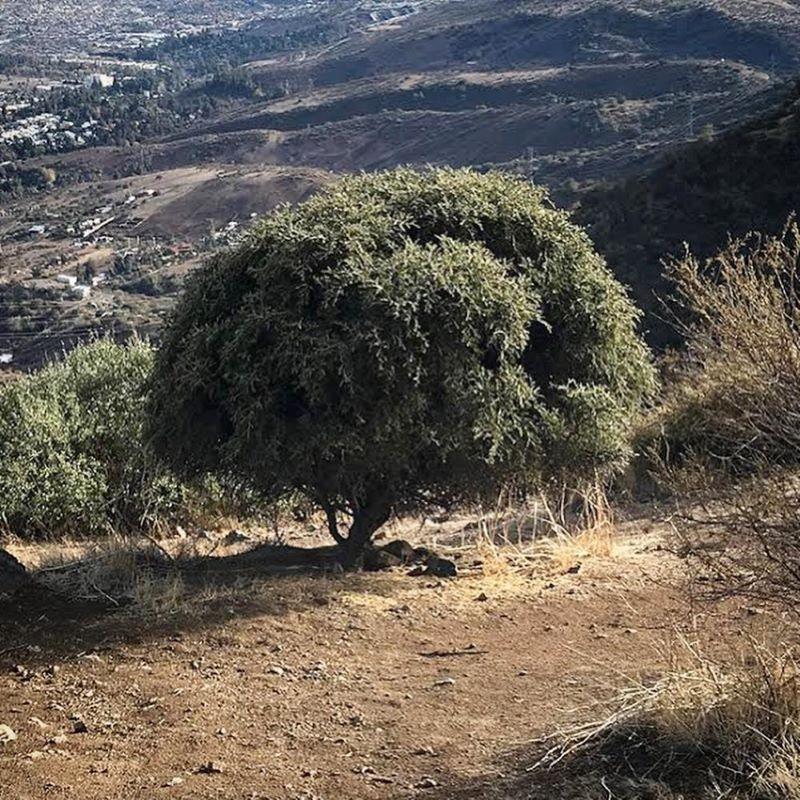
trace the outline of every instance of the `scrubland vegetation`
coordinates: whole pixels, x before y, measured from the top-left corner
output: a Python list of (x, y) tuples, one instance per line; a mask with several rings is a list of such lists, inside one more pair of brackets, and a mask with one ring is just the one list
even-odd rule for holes
[(78, 348), (34, 374), (3, 384), (0, 394), (0, 522), (5, 532), (23, 539), (55, 539), (65, 536), (83, 538), (156, 531), (164, 527), (233, 511), (236, 493), (208, 482), (191, 486), (181, 483), (155, 456), (145, 437), (146, 383), (153, 369), (154, 351), (151, 345), (135, 339), (125, 345), (103, 339)]
[[(182, 524), (195, 529), (213, 513), (271, 513), (279, 520), (302, 519), (331, 535), (335, 546), (317, 549), (317, 567), (327, 571), (406, 564), (373, 542), (402, 517), (446, 515), (482, 505), (476, 549), (484, 576), (504, 574), (543, 555), (536, 533), (525, 540), (521, 531), (545, 519), (547, 563), (564, 574), (577, 574), (586, 558), (614, 556), (614, 509), (623, 510), (632, 493), (670, 509), (673, 533), (658, 545), (678, 554), (689, 585), (725, 601), (740, 595), (783, 621), (726, 659), (683, 634), (658, 676), (638, 676), (613, 697), (533, 747), (531, 781), (571, 784), (576, 797), (657, 798), (800, 798), (800, 715), (795, 610), (800, 588), (800, 521), (797, 471), (800, 452), (800, 312), (797, 303), (800, 231), (792, 219), (779, 237), (749, 235), (704, 262), (688, 254), (667, 267), (673, 288), (670, 311), (683, 343), (680, 351), (653, 357), (636, 331), (641, 316), (582, 231), (528, 183), (498, 174), (399, 170), (345, 179), (313, 200), (263, 219), (236, 249), (219, 254), (191, 277), (159, 347), (97, 341), (36, 373), (0, 387), (0, 510), (5, 531), (21, 540), (79, 535), (100, 541), (92, 556), (70, 564), (42, 564), (37, 591), (143, 609), (157, 616), (174, 607), (212, 560), (195, 548), (182, 553), (159, 543), (158, 532)], [(279, 537), (268, 545), (217, 559), (253, 571), (280, 564), (291, 548)], [(110, 532), (127, 538), (103, 554)], [(142, 531), (150, 538), (146, 549), (131, 544)], [(442, 559), (426, 549), (428, 572)]]
[(665, 383), (661, 402), (638, 429), (639, 470), (648, 470), (675, 510), (673, 541), (707, 595), (718, 598), (740, 594), (791, 616), (768, 646), (754, 642), (727, 662), (706, 653), (685, 639), (676, 651), (674, 670), (655, 682), (628, 687), (602, 721), (569, 730), (542, 763), (597, 758), (620, 784), (614, 796), (793, 798), (800, 792), (800, 717), (795, 614), (799, 588), (800, 518), (798, 514), (798, 418), (800, 334), (797, 297), (800, 244), (798, 226), (792, 219), (779, 237), (754, 234), (733, 242), (705, 263), (690, 255), (667, 266), (676, 291), (671, 311), (686, 345), (680, 355), (665, 359)]

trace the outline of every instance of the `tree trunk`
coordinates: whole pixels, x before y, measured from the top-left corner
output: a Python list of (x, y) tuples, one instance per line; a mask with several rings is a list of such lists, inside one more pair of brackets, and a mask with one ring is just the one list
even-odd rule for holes
[(391, 517), (391, 509), (390, 504), (378, 501), (357, 511), (354, 516), (353, 522), (350, 528), (348, 538), (341, 544), (342, 566), (349, 571), (355, 571), (363, 568), (365, 551), (375, 533)]
[(10, 594), (16, 591), (29, 582), (30, 578), (25, 568), (16, 558), (6, 551), (0, 548), (0, 594)]

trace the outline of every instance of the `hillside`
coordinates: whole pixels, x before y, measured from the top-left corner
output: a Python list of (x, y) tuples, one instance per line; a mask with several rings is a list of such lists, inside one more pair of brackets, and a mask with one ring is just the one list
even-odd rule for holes
[(710, 141), (696, 143), (667, 154), (655, 169), (645, 174), (589, 193), (581, 202), (575, 216), (589, 231), (620, 277), (633, 288), (639, 304), (649, 312), (648, 324), (653, 342), (659, 346), (674, 340), (674, 335), (658, 317), (661, 306), (656, 295), (664, 296), (670, 290), (663, 277), (662, 258), (683, 253), (684, 242), (700, 257), (709, 257), (731, 237), (739, 237), (751, 231), (778, 232), (791, 214), (798, 210), (797, 187), (800, 181), (800, 86), (795, 86), (771, 111)]
[(256, 149), (270, 163), (304, 163), (331, 170), (375, 169), (420, 162), (498, 166), (523, 172), (558, 189), (621, 174), (644, 163), (662, 148), (691, 139), (704, 125), (723, 126), (738, 118), (743, 104), (769, 86), (773, 78), (797, 70), (800, 38), (800, 10), (784, 3), (652, 3), (517, 1), (503, 4), (467, 0), (436, 5), (420, 13), (373, 25), (301, 57), (258, 59), (247, 64), (248, 73), (267, 93), (277, 85), (292, 87), (289, 96), (246, 107), (179, 134), (174, 138), (216, 137), (233, 132), (274, 131), (274, 139)]
[[(47, 59), (19, 59), (18, 51), (36, 30), (46, 35), (54, 21), (15, 2), (0, 12), (0, 97), (22, 116), (0, 121), (0, 143), (12, 153), (0, 165), (0, 306), (8, 310), (0, 332), (0, 353), (22, 368), (39, 364), (43, 354), (98, 330), (156, 332), (187, 271), (210, 249), (232, 240), (254, 215), (305, 196), (336, 173), (389, 168), (399, 164), (468, 165), (509, 170), (550, 187), (557, 202), (572, 204), (587, 191), (647, 172), (665, 152), (731, 128), (773, 101), (775, 87), (800, 70), (800, 6), (781, 0), (595, 1), (513, 0), (500, 4), (479, 0), (407, 3), (330, 1), (322, 3), (276, 4), (258, 12), (249, 4), (214, 6), (198, 2), (172, 36), (161, 4), (143, 6), (139, 32), (117, 29), (128, 3), (115, 10), (97, 6), (91, 19), (79, 18), (49, 39)], [(609, 244), (614, 233), (588, 200), (581, 213), (641, 301), (649, 304), (652, 265), (643, 267), (643, 279)], [(115, 276), (80, 297), (55, 281), (59, 274), (85, 279), (87, 262), (95, 272)], [(81, 89), (87, 67), (73, 57), (77, 47), (93, 52), (91, 68), (108, 70), (115, 87)], [(57, 4), (58, 19), (70, 17), (68, 1)], [(653, 243), (651, 264), (657, 262), (660, 243)], [(673, 236), (684, 238), (677, 222)]]
[[(665, 640), (673, 629), (731, 652), (746, 631), (758, 637), (760, 620), (740, 605), (698, 613), (682, 595), (678, 566), (661, 543), (662, 527), (644, 536), (634, 522), (625, 528), (611, 555), (565, 552), (563, 561), (541, 557), (541, 566), (509, 567), (470, 546), (460, 551), (477, 565), (454, 582), (407, 578), (401, 571), (361, 576), (246, 576), (231, 586), (210, 582), (203, 592), (179, 591), (159, 615), (121, 609), (104, 614), (90, 605), (64, 609), (0, 601), (0, 638), (11, 651), (0, 652), (0, 704), (19, 739), (0, 751), (0, 784), (31, 800), (51, 796), (88, 800), (169, 797), (203, 800), (350, 798), (354, 800), (525, 800), (543, 797), (576, 800), (609, 796), (596, 793), (604, 765), (575, 765), (553, 772), (528, 770), (541, 754), (541, 737), (595, 717), (598, 699), (609, 700), (628, 675), (657, 675), (669, 667)], [(30, 547), (16, 550), (28, 564), (41, 557), (41, 549)], [(167, 596), (170, 577), (152, 583), (153, 597)], [(426, 525), (418, 540), (442, 539), (442, 532)], [(687, 795), (651, 781), (669, 800)], [(627, 799), (624, 775), (610, 779)], [(452, 524), (450, 538), (463, 543), (465, 534)], [(84, 722), (84, 733), (73, 733), (76, 718)]]

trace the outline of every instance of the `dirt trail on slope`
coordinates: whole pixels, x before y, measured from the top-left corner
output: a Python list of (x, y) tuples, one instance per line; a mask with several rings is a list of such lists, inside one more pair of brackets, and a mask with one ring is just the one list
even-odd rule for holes
[(113, 613), (81, 608), (58, 614), (43, 608), (0, 607), (0, 722), (17, 731), (18, 740), (0, 747), (0, 796), (1, 800), (199, 798), (282, 800), (349, 800), (395, 798), (513, 798), (549, 796), (533, 786), (524, 769), (534, 760), (532, 740), (591, 713), (586, 707), (624, 682), (623, 675), (654, 675), (665, 666), (663, 643), (676, 628), (733, 640), (746, 613), (737, 607), (691, 609), (678, 585), (676, 563), (652, 538), (629, 538), (615, 558), (578, 558), (572, 569), (544, 567), (527, 574), (485, 570), (451, 582), (409, 578), (402, 572), (381, 575), (271, 578), (259, 584), (205, 591), (188, 612), (148, 621), (123, 610)]

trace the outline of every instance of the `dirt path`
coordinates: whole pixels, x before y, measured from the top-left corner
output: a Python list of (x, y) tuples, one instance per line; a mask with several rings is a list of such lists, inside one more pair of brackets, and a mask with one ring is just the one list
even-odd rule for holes
[(363, 798), (516, 798), (540, 796), (524, 775), (531, 741), (573, 718), (571, 713), (620, 683), (622, 674), (656, 672), (664, 665), (660, 645), (675, 626), (734, 631), (739, 611), (709, 621), (692, 615), (680, 593), (669, 585), (674, 563), (651, 543), (634, 542), (621, 557), (584, 563), (577, 574), (481, 575), (448, 583), (413, 580), (401, 575), (275, 578), (256, 587), (207, 594), (191, 610), (154, 623), (126, 613), (76, 612), (62, 619), (31, 609), (23, 625), (15, 608), (0, 609), (0, 720), (18, 732), (17, 741), (0, 747), (0, 796), (1, 800), (184, 798), (242, 798), (268, 800), (359, 800)]

